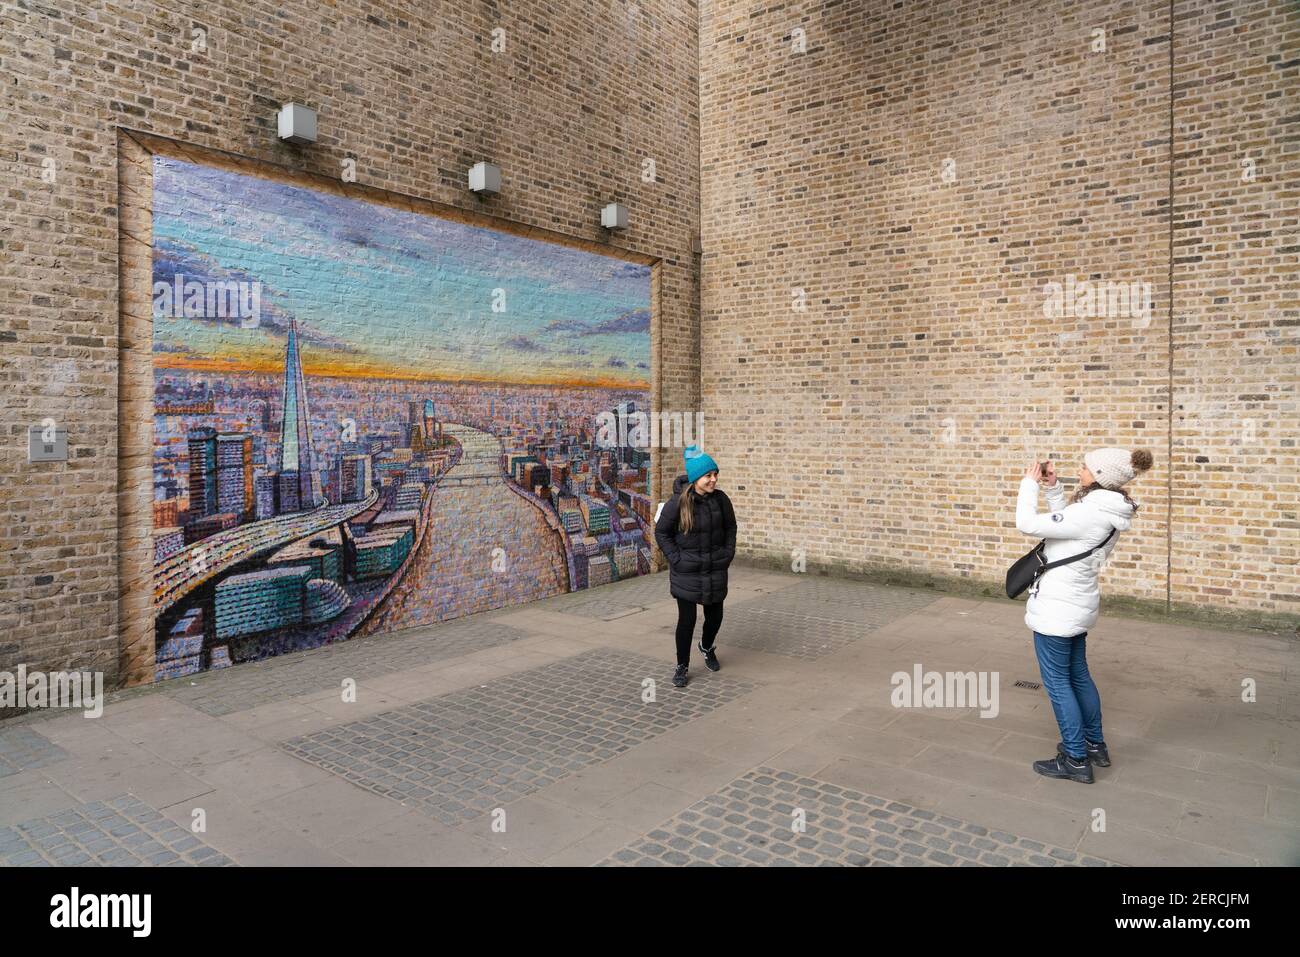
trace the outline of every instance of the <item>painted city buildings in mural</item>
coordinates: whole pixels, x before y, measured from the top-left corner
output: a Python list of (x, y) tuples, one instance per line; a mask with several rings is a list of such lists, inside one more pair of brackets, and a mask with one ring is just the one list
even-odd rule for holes
[(154, 159), (154, 577), (157, 678), (173, 677), (367, 634), (425, 624), (650, 572), (653, 511), (647, 449), (598, 441), (598, 417), (611, 411), (621, 417), (648, 407), (650, 271), (646, 267), (517, 236), (178, 161)]

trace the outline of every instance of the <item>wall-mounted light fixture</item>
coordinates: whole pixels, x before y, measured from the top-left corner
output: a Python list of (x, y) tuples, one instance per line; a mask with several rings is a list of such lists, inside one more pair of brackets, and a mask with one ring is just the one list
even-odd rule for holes
[(317, 137), (317, 112), (298, 103), (286, 103), (281, 108), (277, 116), (278, 134), (281, 139), (298, 144), (314, 143)]
[(627, 208), (617, 203), (610, 203), (603, 208), (601, 214), (601, 225), (607, 229), (623, 229), (627, 227), (628, 221)]
[(500, 192), (501, 182), (501, 170), (499, 166), (486, 162), (479, 162), (469, 169), (468, 175), (469, 187), (472, 192), (483, 194), (496, 194)]

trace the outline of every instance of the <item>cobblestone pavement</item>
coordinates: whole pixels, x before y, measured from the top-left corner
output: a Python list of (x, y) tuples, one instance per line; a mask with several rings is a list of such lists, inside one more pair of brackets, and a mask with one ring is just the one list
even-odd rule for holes
[(0, 826), (0, 866), (234, 866), (233, 861), (205, 843), (198, 837), (131, 795), (122, 795), (108, 800), (84, 804), (76, 808), (6, 826)]
[[(444, 823), (459, 824), (546, 786), (586, 766), (612, 758), (653, 737), (748, 693), (755, 686), (742, 680), (693, 682), (687, 694), (671, 688), (663, 661), (619, 650), (599, 649), (442, 696), (282, 743), (283, 749), (378, 794), (413, 804)], [(642, 700), (646, 678), (655, 680), (655, 701), (647, 703)]]
[(68, 756), (65, 751), (31, 728), (20, 726), (0, 732), (0, 778), (25, 770), (39, 768), (62, 760)]
[(600, 862), (602, 866), (766, 865), (771, 866), (950, 866), (1069, 865), (1106, 866), (1108, 862), (1065, 849), (789, 772), (762, 767), (746, 774)]

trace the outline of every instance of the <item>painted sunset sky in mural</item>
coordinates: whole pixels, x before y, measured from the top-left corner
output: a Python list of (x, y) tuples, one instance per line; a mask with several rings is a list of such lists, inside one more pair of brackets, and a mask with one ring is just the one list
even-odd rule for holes
[[(154, 210), (155, 273), (182, 274), (188, 279), (261, 282), (261, 322), (258, 334), (231, 336), (229, 323), (179, 318), (155, 331), (155, 364), (196, 369), (240, 368), (270, 371), (281, 366), (288, 316), (297, 320), (303, 340), (313, 347), (313, 370), (321, 374), (645, 387), (649, 377), (649, 268), (541, 241), (169, 159), (155, 159)], [(505, 312), (492, 312), (495, 289), (503, 289)]]
[[(601, 437), (599, 418), (649, 409), (650, 269), (586, 251), (156, 156), (153, 189), (154, 370), (153, 473), (155, 679), (177, 677), (366, 635), (437, 622), (650, 573), (653, 536), (649, 450)], [(242, 289), (234, 301), (216, 289)]]

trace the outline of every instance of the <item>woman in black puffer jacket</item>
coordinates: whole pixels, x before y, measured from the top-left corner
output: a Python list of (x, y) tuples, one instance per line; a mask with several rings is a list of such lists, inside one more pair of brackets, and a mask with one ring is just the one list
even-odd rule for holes
[(691, 641), (696, 620), (696, 604), (703, 605), (705, 618), (700, 646), (707, 667), (715, 672), (721, 669), (713, 646), (723, 618), (723, 605), (727, 592), (727, 570), (735, 554), (737, 526), (733, 509), (728, 497), (716, 487), (718, 468), (714, 460), (694, 445), (685, 450), (686, 473), (675, 480), (672, 497), (664, 504), (655, 526), (656, 542), (670, 564), (670, 592), (677, 600), (679, 612), (676, 633), (677, 667), (672, 681), (677, 688), (687, 684)]

